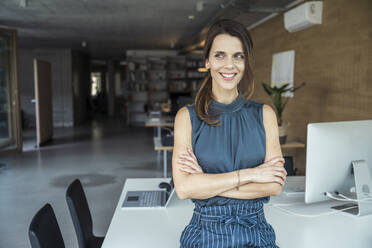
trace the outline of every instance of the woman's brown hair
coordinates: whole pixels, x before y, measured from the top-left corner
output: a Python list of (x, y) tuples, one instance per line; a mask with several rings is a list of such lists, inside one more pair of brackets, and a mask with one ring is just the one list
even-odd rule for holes
[[(216, 36), (222, 34), (228, 34), (238, 38), (242, 43), (245, 59), (245, 67), (244, 74), (239, 84), (242, 82), (246, 84), (241, 86), (246, 89), (241, 94), (248, 100), (252, 95), (254, 90), (253, 71), (254, 56), (253, 55), (253, 43), (249, 33), (245, 27), (240, 23), (233, 20), (225, 19), (221, 19), (212, 24), (207, 33), (204, 48), (204, 60), (208, 59), (211, 47)], [(210, 102), (212, 101), (212, 80), (209, 70), (201, 85), (195, 98), (195, 109), (199, 118), (207, 123), (207, 124), (215, 126), (218, 124), (219, 115), (213, 115), (209, 109)]]

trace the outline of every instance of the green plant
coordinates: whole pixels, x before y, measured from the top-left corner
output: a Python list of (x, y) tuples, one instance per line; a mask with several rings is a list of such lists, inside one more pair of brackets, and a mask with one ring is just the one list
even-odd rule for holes
[(282, 96), (283, 93), (289, 92), (293, 92), (305, 86), (305, 82), (304, 82), (300, 85), (297, 87), (288, 87), (289, 85), (288, 83), (281, 85), (283, 86), (278, 87), (275, 85), (271, 86), (263, 82), (262, 81), (262, 85), (267, 94), (272, 97), (276, 114), (277, 114), (278, 121), (278, 125), (281, 126), (283, 123), (282, 114), (287, 103), (289, 99), (290, 98), (285, 98), (287, 99), (283, 101)]

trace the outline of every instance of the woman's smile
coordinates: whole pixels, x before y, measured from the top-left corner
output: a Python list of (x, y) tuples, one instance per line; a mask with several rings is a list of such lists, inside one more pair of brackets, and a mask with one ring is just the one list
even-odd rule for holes
[(222, 77), (224, 80), (230, 81), (234, 80), (234, 79), (237, 74), (238, 73), (225, 73), (219, 72), (219, 73)]

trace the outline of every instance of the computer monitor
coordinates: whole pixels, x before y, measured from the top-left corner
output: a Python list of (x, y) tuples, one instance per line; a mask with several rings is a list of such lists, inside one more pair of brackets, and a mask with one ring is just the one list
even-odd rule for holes
[[(369, 175), (372, 170), (372, 120), (365, 120), (361, 121), (330, 122), (324, 123), (312, 123), (308, 124), (307, 137), (306, 172), (305, 203), (312, 203), (329, 200), (331, 199), (325, 195), (325, 192), (333, 193), (338, 192), (351, 198), (355, 199), (357, 197), (355, 190), (354, 170), (352, 165), (352, 161), (364, 160), (368, 167), (367, 173), (361, 173), (365, 174), (362, 179), (365, 193), (372, 192), (372, 183)], [(359, 169), (359, 176), (361, 174)]]

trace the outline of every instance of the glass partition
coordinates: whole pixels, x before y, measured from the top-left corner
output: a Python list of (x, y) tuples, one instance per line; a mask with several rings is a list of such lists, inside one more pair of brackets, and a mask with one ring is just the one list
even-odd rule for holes
[(16, 35), (15, 31), (6, 30), (0, 29), (0, 152), (6, 150), (21, 150), (20, 133), (21, 132), (19, 122), (19, 110), (18, 87), (16, 61)]

